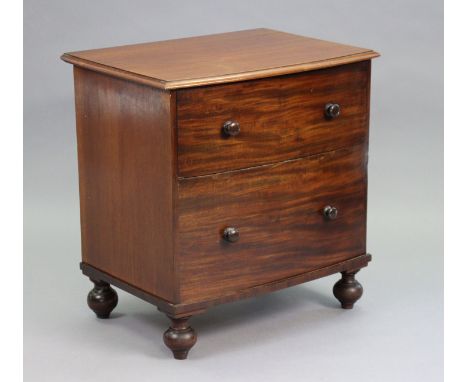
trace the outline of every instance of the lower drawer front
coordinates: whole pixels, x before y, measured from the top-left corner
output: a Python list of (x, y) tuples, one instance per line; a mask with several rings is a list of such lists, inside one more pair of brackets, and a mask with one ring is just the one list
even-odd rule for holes
[[(244, 170), (195, 178), (181, 179), (179, 185), (177, 256), (177, 266), (180, 273), (180, 297), (182, 302), (215, 298), (247, 288), (327, 266), (365, 253), (366, 220), (367, 154), (365, 145), (286, 162)], [(238, 229), (239, 237), (236, 242), (228, 242), (222, 237), (226, 226)], [(325, 216), (323, 211), (326, 206), (336, 207), (338, 213), (335, 219)]]

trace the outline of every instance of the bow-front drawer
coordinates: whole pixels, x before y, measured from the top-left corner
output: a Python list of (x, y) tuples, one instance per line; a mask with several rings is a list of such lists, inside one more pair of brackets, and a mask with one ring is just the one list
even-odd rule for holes
[(177, 95), (178, 175), (187, 177), (239, 169), (307, 156), (313, 154), (330, 151), (367, 142), (370, 61), (293, 75), (182, 90)]
[(182, 301), (220, 297), (236, 291), (289, 277), (340, 262), (365, 253), (366, 219), (367, 153), (364, 144), (350, 148), (290, 161), (255, 168), (179, 180), (177, 256), (176, 264), (180, 273), (180, 296)]

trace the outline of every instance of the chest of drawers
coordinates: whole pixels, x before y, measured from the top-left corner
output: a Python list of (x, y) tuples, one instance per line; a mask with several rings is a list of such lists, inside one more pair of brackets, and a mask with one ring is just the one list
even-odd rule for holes
[(355, 278), (356, 272), (367, 265), (371, 258), (366, 252), (367, 165), (371, 59), (379, 55), (373, 51), (265, 29), (245, 31), (63, 54), (62, 59), (74, 65), (76, 119), (78, 150), (82, 244), (81, 270), (95, 284), (88, 296), (88, 305), (101, 318), (107, 318), (117, 304), (117, 295), (111, 284), (155, 305), (170, 317), (170, 327), (164, 334), (164, 341), (177, 359), (184, 359), (196, 340), (195, 330), (188, 323), (190, 317), (218, 304), (273, 291), (336, 273), (343, 274), (332, 291), (343, 307), (349, 309), (361, 297), (362, 288)]

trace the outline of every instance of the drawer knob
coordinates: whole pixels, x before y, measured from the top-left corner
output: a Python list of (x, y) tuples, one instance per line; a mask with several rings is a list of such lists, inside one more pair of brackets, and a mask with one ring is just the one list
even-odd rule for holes
[(340, 105), (335, 103), (329, 103), (325, 105), (325, 116), (330, 119), (334, 119), (338, 117), (340, 114)]
[(323, 214), (327, 220), (333, 220), (337, 218), (338, 214), (338, 209), (335, 207), (329, 205), (323, 208)]
[(240, 125), (238, 122), (234, 121), (226, 121), (223, 125), (223, 133), (227, 136), (237, 136), (240, 132)]
[(238, 241), (239, 239), (239, 231), (237, 228), (231, 227), (227, 227), (226, 229), (225, 227), (223, 234), (223, 238), (227, 241), (233, 243)]

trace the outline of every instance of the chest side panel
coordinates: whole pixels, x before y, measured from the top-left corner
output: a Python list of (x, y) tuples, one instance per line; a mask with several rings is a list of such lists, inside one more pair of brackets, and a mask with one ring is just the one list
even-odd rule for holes
[(173, 151), (173, 118), (171, 114), (171, 95), (167, 92), (75, 67), (74, 67), (79, 170), (83, 261), (109, 274), (149, 293), (157, 295), (170, 301), (174, 299), (173, 222), (173, 181), (175, 173)]

